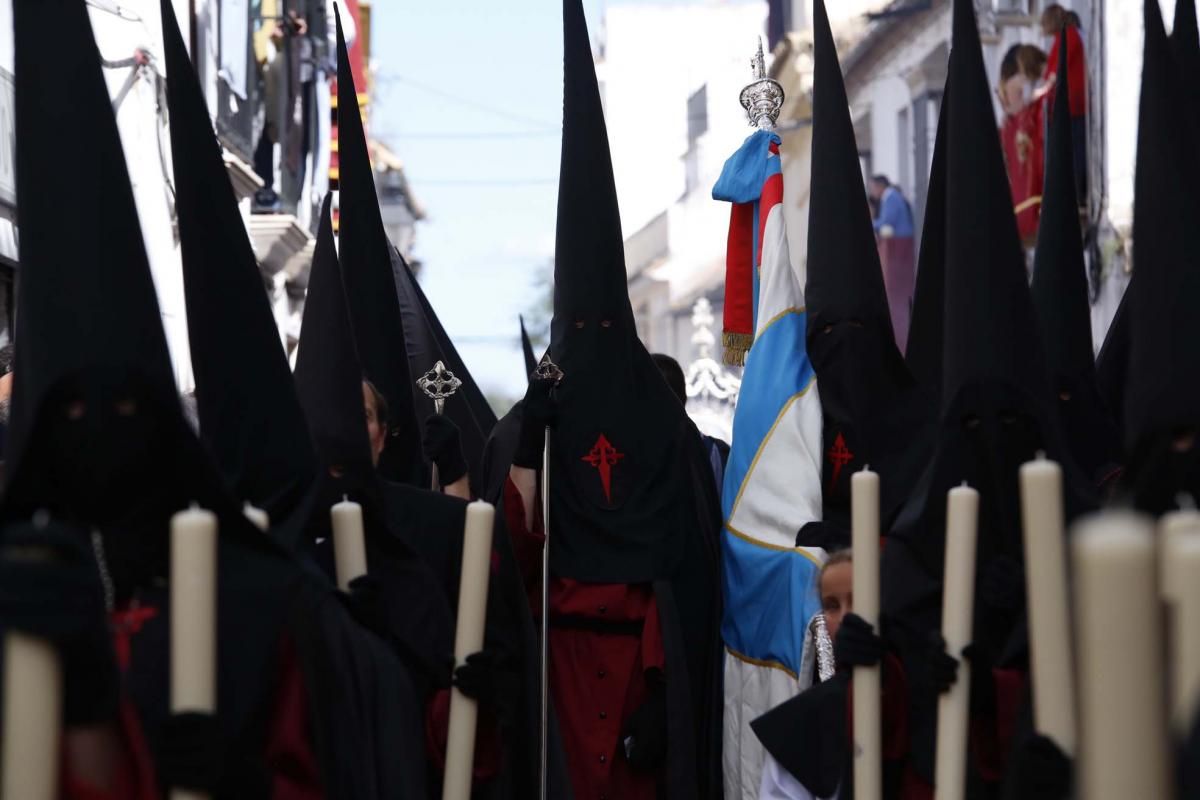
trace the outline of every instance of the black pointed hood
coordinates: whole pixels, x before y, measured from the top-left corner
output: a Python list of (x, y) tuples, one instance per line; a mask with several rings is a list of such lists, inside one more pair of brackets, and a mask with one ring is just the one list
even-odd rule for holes
[(578, 319), (607, 319), (628, 338), (636, 338), (624, 264), (623, 239), (606, 127), (584, 14), (575, 1), (564, 0), (564, 119), (560, 170), (554, 284), (554, 312), (552, 339), (563, 342)]
[(163, 31), (168, 73), (167, 94), (189, 338), (201, 437), (235, 497), (267, 511), (276, 530), (284, 530), (316, 474), (316, 461), (287, 360), (256, 262), (209, 118), (206, 102), (177, 25), (170, 0), (162, 0)]
[[(461, 447), (469, 467), (473, 486), (478, 486), (479, 468), (487, 439), (496, 422), (496, 417), (481, 389), (474, 380), (441, 323), (415, 276), (399, 254), (393, 250), (393, 267), (404, 327), (411, 373), (418, 378), (440, 361), (462, 382), (454, 396), (446, 400), (443, 413), (453, 421), (459, 430)], [(423, 417), (433, 413), (433, 403), (414, 382), (410, 387), (418, 416)]]
[[(49, 389), (64, 376), (89, 367), (137, 367), (154, 391), (178, 406), (172, 367), (122, 148), (85, 4), (74, 2), (21, 2), (14, 3), (18, 225), (20, 232), (21, 289), (18, 298), (15, 360), (21, 365), (15, 376), (7, 458), (10, 475), (23, 455), (38, 406)], [(70, 220), (70, 235), (63, 234), (63, 220)]]
[[(167, 564), (167, 539), (162, 534), (171, 514), (195, 502), (219, 515), (222, 541), (236, 540), (251, 548), (273, 550), (267, 539), (246, 523), (200, 444), (184, 420), (125, 160), (86, 6), (73, 0), (24, 0), (14, 3), (18, 217), (22, 279), (18, 296), (15, 376), (3, 516), (12, 520), (43, 508), (86, 529), (102, 531), (108, 566), (119, 594), (149, 579)], [(62, 220), (71, 220), (70, 236), (62, 236)], [(119, 522), (121, 535), (108, 535)]]
[(944, 306), (946, 217), (946, 132), (948, 113), (949, 89), (948, 80), (940, 106), (926, 199), (911, 321), (905, 355), (907, 365), (917, 383), (935, 396), (940, 396), (942, 377)]
[(972, 0), (955, 0), (946, 125), (946, 215), (944, 365), (941, 419), (934, 458), (893, 530), (897, 563), (906, 562), (909, 568), (883, 571), (885, 603), (893, 613), (909, 613), (922, 590), (940, 591), (944, 542), (946, 492), (965, 481), (981, 493), (978, 554), (981, 565), (998, 557), (1022, 559), (1017, 470), (1040, 450), (1063, 465), (1068, 518), (1089, 504), (1074, 464), (1066, 450), (1054, 407), (1006, 177)]
[(330, 218), (330, 199), (328, 195), (323, 205), (303, 316), (295, 373), (297, 392), (323, 467), (339, 469), (352, 485), (364, 487), (375, 478), (363, 408), (363, 371), (358, 358)]
[(823, 0), (814, 0), (814, 59), (812, 161), (806, 295), (809, 341), (826, 326), (853, 320), (868, 328), (891, 332), (892, 328), (885, 288), (861, 170), (856, 141), (841, 69)]
[(553, 488), (554, 529), (570, 536), (551, 551), (556, 573), (583, 580), (616, 581), (647, 580), (667, 569), (675, 557), (660, 558), (678, 547), (675, 498), (688, 469), (675, 460), (681, 431), (691, 425), (638, 338), (627, 290), (621, 231), (607, 135), (581, 0), (564, 0), (564, 115), (556, 248), (552, 357), (566, 375), (556, 391), (559, 424), (553, 440), (555, 461)]
[(896, 345), (844, 84), (824, 2), (814, 0), (814, 59), (812, 165), (810, 192), (806, 299), (807, 309), (807, 351), (815, 370), (823, 414), (822, 481), (825, 520), (849, 529), (850, 475), (868, 465), (881, 474), (883, 516), (886, 524), (893, 516), (925, 462), (929, 441), (926, 433), (935, 413), (932, 399), (919, 391)]
[(414, 485), (424, 484), (420, 432), (411, 386), (416, 376), (411, 375), (391, 262), (392, 249), (382, 223), (365, 132), (359, 110), (358, 99), (339, 16), (337, 23), (338, 71), (337, 93), (339, 182), (339, 256), (355, 339), (365, 376), (383, 393), (389, 408), (389, 434), (378, 468), (384, 478)]
[[(1051, 385), (1056, 396), (1059, 420), (1067, 439), (1067, 446), (1086, 477), (1097, 483), (1114, 470), (1119, 460), (1118, 434), (1097, 388), (1091, 329), (1091, 316), (1075, 180), (1070, 113), (1066, 103), (1054, 103), (1048, 136), (1045, 180), (1031, 291), (1045, 350)], [(1069, 37), (1060, 33), (1056, 97), (1067, 98), (1069, 79), (1067, 65)]]
[(1198, 27), (1195, 0), (1176, 0), (1172, 32), (1170, 36), (1173, 55), (1178, 63), (1179, 73), (1192, 89), (1200, 82), (1200, 31)]
[(520, 332), (522, 350), (524, 361), (525, 369), (527, 377), (532, 376), (537, 366), (538, 360), (535, 355), (532, 344), (523, 321), (523, 316), (519, 316)]
[(1155, 513), (1173, 506), (1176, 493), (1186, 491), (1200, 496), (1200, 449), (1188, 441), (1200, 428), (1200, 319), (1194, 311), (1200, 300), (1200, 274), (1191, 255), (1194, 250), (1194, 220), (1200, 217), (1200, 201), (1194, 188), (1200, 177), (1200, 161), (1194, 152), (1195, 114), (1178, 115), (1179, 104), (1193, 104), (1190, 83), (1173, 59), (1157, 0), (1147, 0), (1145, 7), (1145, 36), (1138, 132), (1134, 214), (1134, 258), (1136, 279), (1129, 286), (1130, 357), (1125, 402), (1125, 436), (1130, 456), (1127, 477), (1134, 486), (1138, 505)]
[(1021, 390), (1041, 404), (1050, 394), (1027, 281), (1024, 257), (1013, 214), (1004, 163), (995, 124), (994, 108), (985, 72), (973, 8), (958, 0), (955, 7), (954, 46), (950, 60), (951, 97), (947, 154), (947, 222), (943, 404), (944, 410), (963, 386), (979, 380), (1002, 381)]

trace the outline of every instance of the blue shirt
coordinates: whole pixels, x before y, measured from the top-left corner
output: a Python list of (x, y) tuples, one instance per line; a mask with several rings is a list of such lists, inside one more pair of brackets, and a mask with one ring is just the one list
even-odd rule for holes
[(881, 198), (879, 215), (874, 221), (874, 228), (877, 233), (885, 226), (890, 226), (892, 237), (909, 238), (914, 237), (914, 226), (911, 209), (899, 190), (894, 187), (887, 187)]

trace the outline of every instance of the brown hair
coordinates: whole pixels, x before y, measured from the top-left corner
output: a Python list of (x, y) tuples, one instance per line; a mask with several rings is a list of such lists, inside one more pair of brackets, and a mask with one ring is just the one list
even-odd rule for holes
[(1047, 29), (1057, 33), (1065, 26), (1068, 20), (1066, 10), (1060, 5), (1056, 3), (1052, 3), (1044, 9), (1040, 21), (1043, 29)]
[(853, 558), (853, 554), (851, 548), (843, 548), (830, 554), (822, 565), (818, 575), (818, 591), (827, 571), (834, 566), (841, 564), (852, 564)]
[(1045, 68), (1047, 61), (1047, 54), (1035, 45), (1020, 45), (1016, 55), (1016, 59), (1020, 69), (1031, 81), (1039, 79)]

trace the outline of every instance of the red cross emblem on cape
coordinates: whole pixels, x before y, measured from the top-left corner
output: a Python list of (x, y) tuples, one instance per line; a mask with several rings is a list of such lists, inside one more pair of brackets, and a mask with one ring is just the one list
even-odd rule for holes
[(617, 450), (607, 439), (604, 435), (600, 434), (592, 449), (587, 455), (583, 456), (581, 460), (596, 468), (599, 473), (606, 501), (611, 504), (611, 485), (612, 469), (624, 455)]
[(831, 487), (836, 486), (839, 477), (843, 467), (854, 459), (854, 454), (847, 447), (843, 436), (840, 431), (836, 437), (834, 443), (827, 453), (827, 457), (833, 466), (833, 470), (831, 478)]

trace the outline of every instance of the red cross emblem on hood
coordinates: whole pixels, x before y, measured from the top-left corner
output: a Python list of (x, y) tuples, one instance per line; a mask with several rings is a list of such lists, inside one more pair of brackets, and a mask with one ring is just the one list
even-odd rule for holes
[(839, 477), (843, 467), (854, 459), (854, 454), (847, 447), (843, 435), (839, 432), (836, 437), (833, 445), (827, 453), (827, 457), (833, 466), (833, 470), (831, 478), (831, 487), (836, 486)]
[(612, 469), (624, 455), (617, 450), (607, 439), (604, 435), (600, 434), (591, 451), (580, 459), (598, 470), (606, 500), (611, 505), (611, 485)]

